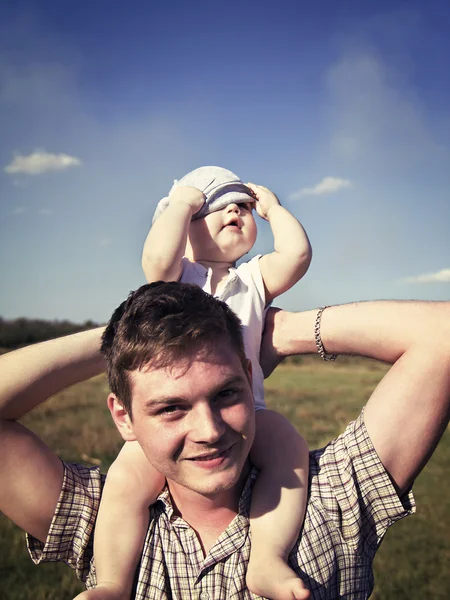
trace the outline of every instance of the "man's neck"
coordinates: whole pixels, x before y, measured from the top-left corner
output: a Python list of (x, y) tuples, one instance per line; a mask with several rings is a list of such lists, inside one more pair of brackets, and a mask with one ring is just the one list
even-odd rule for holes
[(206, 496), (171, 481), (167, 481), (172, 500), (175, 513), (181, 517), (196, 531), (205, 554), (206, 555), (216, 540), (238, 514), (239, 500), (249, 472), (249, 465), (244, 470), (239, 480), (233, 488)]

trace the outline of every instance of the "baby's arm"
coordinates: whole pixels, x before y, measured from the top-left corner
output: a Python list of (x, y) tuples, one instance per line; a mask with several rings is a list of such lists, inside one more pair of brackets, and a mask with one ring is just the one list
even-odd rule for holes
[(253, 463), (261, 470), (253, 489), (250, 515), (252, 538), (252, 546), (249, 565), (247, 572), (247, 585), (252, 592), (264, 597), (301, 599), (308, 598), (309, 594), (303, 583), (287, 564), (288, 556), (298, 537), (303, 521), (306, 509), (308, 488), (309, 456), (307, 444), (287, 419), (279, 414), (269, 410), (257, 410), (256, 415), (256, 437), (250, 455)]
[(146, 535), (149, 519), (149, 506), (155, 502), (164, 485), (165, 478), (151, 466), (137, 442), (126, 442), (117, 458), (108, 471), (100, 505), (94, 536), (94, 554), (96, 567), (97, 583), (95, 590), (84, 592), (77, 598), (85, 600), (97, 598), (106, 600), (130, 598), (135, 573)]
[(142, 257), (142, 265), (147, 281), (151, 282), (160, 280), (169, 281), (177, 281), (181, 274), (181, 261), (185, 251), (189, 228), (192, 217), (203, 206), (205, 198), (204, 194), (196, 188), (185, 186), (176, 187), (170, 195), (170, 202), (166, 209), (153, 224), (145, 240)]
[(267, 188), (250, 183), (247, 186), (253, 191), (256, 201), (256, 210), (261, 217), (270, 223), (274, 239), (274, 252), (261, 257), (259, 263), (266, 293), (266, 303), (268, 304), (276, 297), (289, 289), (304, 276), (309, 266), (312, 256), (312, 250), (307, 234), (297, 219), (281, 205), (277, 197)]

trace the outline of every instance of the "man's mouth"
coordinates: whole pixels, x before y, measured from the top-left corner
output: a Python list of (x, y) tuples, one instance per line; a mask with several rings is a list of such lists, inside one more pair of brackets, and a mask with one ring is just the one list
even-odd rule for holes
[(188, 460), (204, 468), (215, 468), (220, 466), (224, 464), (230, 456), (231, 452), (231, 446), (221, 451), (213, 451), (197, 456), (188, 458)]
[(206, 454), (191, 458), (188, 460), (200, 461), (204, 461), (213, 460), (222, 456), (226, 451), (227, 450), (223, 450), (221, 451), (217, 451)]

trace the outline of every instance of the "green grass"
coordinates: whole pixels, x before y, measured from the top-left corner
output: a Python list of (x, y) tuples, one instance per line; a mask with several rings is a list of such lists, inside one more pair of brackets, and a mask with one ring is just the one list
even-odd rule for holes
[[(450, 435), (447, 431), (430, 462), (416, 482), (414, 489), (418, 507), (417, 514), (398, 523), (390, 530), (376, 558), (375, 567), (376, 585), (372, 600), (448, 600), (450, 587), (450, 486), (447, 466), (450, 462)], [(311, 447), (320, 447), (342, 431), (350, 420), (354, 419), (387, 368), (369, 361), (352, 361), (333, 364), (324, 364), (313, 359), (304, 359), (300, 365), (281, 365), (266, 383), (267, 402), (269, 406), (285, 414), (303, 434)], [(44, 439), (51, 448), (66, 460), (89, 464), (100, 463), (102, 470), (106, 470), (123, 444), (109, 416), (105, 403), (108, 388), (105, 379), (101, 376), (63, 392), (27, 417), (24, 422)], [(0, 515), (0, 599), (7, 600), (68, 600), (83, 589), (69, 568), (63, 565), (51, 564), (35, 566), (27, 556), (23, 533)]]

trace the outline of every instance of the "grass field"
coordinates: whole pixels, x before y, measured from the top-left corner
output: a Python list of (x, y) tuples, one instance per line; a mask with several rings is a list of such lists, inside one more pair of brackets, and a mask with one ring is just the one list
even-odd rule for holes
[[(447, 431), (432, 459), (416, 483), (414, 489), (418, 507), (417, 514), (395, 525), (388, 534), (378, 554), (375, 565), (376, 585), (372, 600), (447, 600), (450, 596), (450, 482), (447, 466), (450, 462), (450, 435)], [(386, 367), (370, 361), (343, 361), (327, 365), (308, 357), (299, 365), (283, 365), (266, 381), (267, 401), (269, 406), (285, 414), (305, 436), (312, 448), (320, 447), (342, 431), (350, 420), (355, 418), (377, 383), (386, 371)], [(54, 451), (67, 461), (101, 464), (102, 470), (106, 470), (122, 445), (105, 406), (108, 387), (105, 378), (101, 376), (63, 392), (27, 417), (24, 422), (42, 437)], [(5, 600), (70, 600), (82, 587), (68, 567), (54, 564), (34, 566), (27, 555), (23, 533), (0, 515), (0, 599)]]

